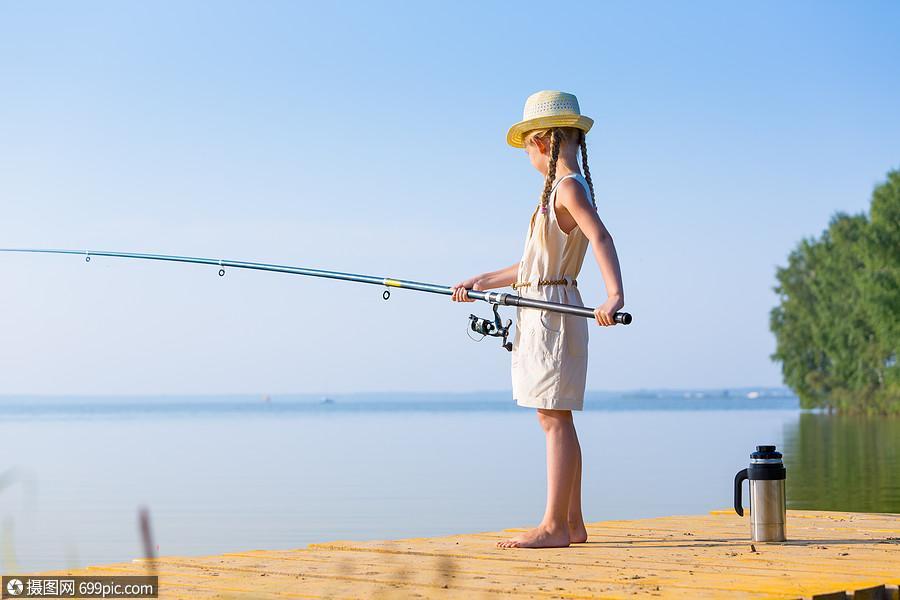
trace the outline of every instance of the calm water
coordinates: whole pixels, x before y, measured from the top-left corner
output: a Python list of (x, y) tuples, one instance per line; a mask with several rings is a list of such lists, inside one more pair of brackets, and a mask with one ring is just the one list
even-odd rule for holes
[[(208, 554), (260, 548), (287, 549), (334, 539), (377, 539), (491, 530), (536, 524), (546, 495), (543, 439), (532, 410), (517, 408), (502, 394), (447, 395), (383, 394), (335, 398), (324, 405), (321, 397), (140, 398), (0, 398), (0, 572), (42, 570), (127, 560), (141, 555), (136, 511), (148, 506), (160, 555)], [(731, 506), (732, 480), (756, 444), (773, 443), (784, 449), (788, 472), (789, 507), (900, 513), (900, 420), (838, 417), (798, 411), (794, 397), (765, 397), (749, 400), (744, 393), (592, 395), (576, 421), (585, 457), (584, 501), (587, 520), (699, 513)]]

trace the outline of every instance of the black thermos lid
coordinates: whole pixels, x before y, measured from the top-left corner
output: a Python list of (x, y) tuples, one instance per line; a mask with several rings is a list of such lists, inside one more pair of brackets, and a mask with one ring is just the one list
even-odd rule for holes
[(776, 446), (772, 445), (758, 445), (755, 452), (751, 453), (750, 457), (753, 459), (782, 459), (782, 454), (776, 451)]

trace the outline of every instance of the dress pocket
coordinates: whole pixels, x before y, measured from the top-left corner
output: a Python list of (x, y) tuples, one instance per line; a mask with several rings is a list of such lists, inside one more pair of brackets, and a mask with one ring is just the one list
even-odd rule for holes
[[(548, 362), (548, 366), (556, 368), (558, 363), (561, 358), (561, 348), (564, 332), (559, 329), (554, 329), (546, 326), (542, 317), (536, 332), (539, 352), (543, 355)], [(559, 327), (561, 325), (555, 324)]]
[(560, 333), (562, 330), (562, 320), (564, 315), (558, 312), (540, 309), (539, 310), (539, 319), (541, 327), (546, 330), (555, 333)]

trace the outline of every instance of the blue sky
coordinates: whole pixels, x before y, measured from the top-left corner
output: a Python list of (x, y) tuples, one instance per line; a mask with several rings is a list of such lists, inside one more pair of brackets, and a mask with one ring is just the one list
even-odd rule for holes
[[(197, 255), (285, 263), (448, 284), (517, 262), (542, 181), (522, 151), (505, 146), (505, 129), (520, 117), (525, 96), (542, 88), (573, 91), (596, 124), (587, 139), (600, 213), (617, 244), (632, 327), (591, 328), (589, 389), (780, 385), (768, 324), (775, 270), (801, 238), (819, 234), (835, 211), (864, 211), (873, 187), (900, 164), (900, 79), (897, 75), (899, 4), (886, 2), (710, 3), (452, 3), (2, 2), (0, 8), (0, 180), (2, 246), (90, 248)], [(385, 303), (378, 287), (236, 271), (220, 279), (212, 268), (56, 257), (2, 256), (0, 310), (5, 343), (0, 346), (0, 393), (343, 392), (362, 390), (508, 390), (510, 357), (488, 341), (476, 345), (465, 337), (469, 312), (490, 313), (487, 304), (454, 304), (444, 297), (398, 291)], [(606, 299), (599, 271), (589, 252), (579, 282), (586, 304), (595, 305)]]

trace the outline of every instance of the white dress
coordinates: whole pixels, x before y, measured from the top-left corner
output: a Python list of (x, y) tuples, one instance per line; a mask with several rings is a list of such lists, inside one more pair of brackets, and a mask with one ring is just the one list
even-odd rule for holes
[[(513, 396), (519, 406), (547, 409), (583, 410), (587, 370), (588, 318), (531, 308), (517, 307), (517, 321), (512, 350), (511, 368)], [(589, 200), (590, 188), (581, 173), (572, 173), (557, 180), (552, 189), (546, 214), (540, 214), (540, 203), (532, 216), (515, 288), (520, 296), (584, 306), (575, 281), (584, 261), (588, 240), (577, 225), (568, 235), (558, 225), (555, 209), (555, 199), (558, 186), (563, 179), (576, 178), (584, 187)], [(537, 286), (539, 281), (561, 281), (565, 282)]]

